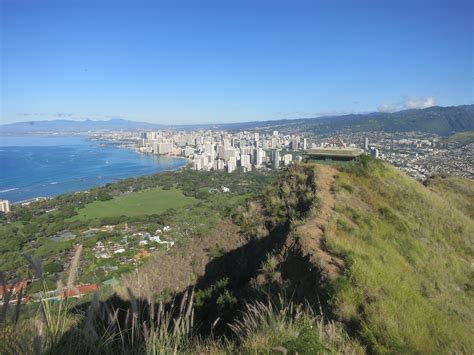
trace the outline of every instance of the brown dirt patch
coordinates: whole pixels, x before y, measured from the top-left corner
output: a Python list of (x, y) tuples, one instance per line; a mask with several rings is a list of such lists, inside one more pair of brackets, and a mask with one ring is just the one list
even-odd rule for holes
[(334, 209), (335, 203), (335, 198), (332, 189), (337, 171), (334, 167), (321, 165), (316, 167), (318, 179), (318, 197), (320, 202), (317, 210), (314, 216), (308, 217), (304, 224), (297, 227), (296, 234), (300, 237), (299, 242), (302, 252), (309, 256), (310, 261), (319, 266), (322, 278), (332, 281), (336, 279), (342, 272), (344, 264), (343, 260), (327, 251), (324, 241), (325, 228)]

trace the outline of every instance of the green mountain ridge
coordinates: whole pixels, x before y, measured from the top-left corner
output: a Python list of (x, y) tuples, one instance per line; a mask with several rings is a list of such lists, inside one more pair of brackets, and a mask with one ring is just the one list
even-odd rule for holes
[(412, 109), (389, 113), (377, 112), (362, 114), (351, 114), (335, 116), (328, 116), (313, 118), (300, 118), (247, 122), (204, 124), (175, 125), (140, 122), (118, 119), (113, 119), (106, 121), (88, 121), (59, 120), (22, 122), (0, 125), (0, 132), (6, 134), (21, 133), (25, 134), (39, 132), (60, 132), (118, 130), (145, 130), (173, 128), (183, 130), (201, 129), (252, 130), (278, 130), (292, 132), (299, 131), (321, 133), (333, 133), (339, 130), (400, 132), (415, 131), (434, 133), (445, 136), (458, 132), (474, 131), (474, 105), (462, 105), (446, 107), (435, 106), (423, 109)]
[(469, 131), (474, 129), (474, 105), (463, 105), (465, 106), (443, 107), (432, 107), (421, 110), (410, 110), (398, 112), (386, 115), (380, 115), (380, 118), (374, 117), (368, 117), (358, 124), (355, 124), (358, 130), (378, 130), (391, 132), (418, 131), (447, 135), (453, 132)]

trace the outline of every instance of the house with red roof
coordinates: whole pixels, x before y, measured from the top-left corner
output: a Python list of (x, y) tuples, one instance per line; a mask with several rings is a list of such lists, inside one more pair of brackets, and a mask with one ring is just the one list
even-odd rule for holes
[(96, 283), (92, 284), (85, 284), (74, 287), (70, 289), (64, 288), (61, 292), (60, 298), (66, 298), (73, 297), (78, 298), (85, 294), (92, 293), (98, 291), (98, 287)]
[(11, 292), (11, 296), (14, 296), (20, 292), (20, 290), (25, 290), (29, 283), (29, 281), (27, 280), (23, 280), (12, 284), (8, 284), (0, 285), (0, 299), (3, 299), (7, 293)]

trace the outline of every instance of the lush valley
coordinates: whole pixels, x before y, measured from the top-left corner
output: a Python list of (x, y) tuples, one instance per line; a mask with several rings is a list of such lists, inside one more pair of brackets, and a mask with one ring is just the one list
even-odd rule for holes
[[(62, 309), (47, 306), (48, 301), (33, 302), (18, 310), (14, 307), (8, 310), (3, 340), (12, 349), (21, 352), (20, 343), (30, 350), (34, 348), (36, 327), (27, 316), (40, 306), (49, 318), (58, 320), (63, 326), (54, 328), (47, 321), (41, 339), (42, 351), (56, 353), (170, 353), (269, 353), (273, 351), (306, 354), (319, 352), (340, 353), (471, 353), (474, 348), (470, 332), (474, 315), (472, 268), (474, 224), (472, 213), (473, 180), (453, 177), (436, 177), (422, 185), (386, 163), (363, 156), (358, 162), (332, 165), (308, 163), (295, 165), (280, 175), (265, 171), (248, 174), (225, 174), (185, 171), (127, 180), (84, 193), (61, 197), (16, 210), (2, 224), (2, 229), (11, 231), (2, 235), (2, 257), (28, 253), (34, 270), (38, 263), (64, 265), (64, 273), (50, 265), (37, 277), (53, 289), (55, 277), (67, 284), (74, 267), (80, 279), (99, 283), (100, 298), (84, 297), (78, 301), (68, 298), (54, 304), (64, 304)], [(110, 259), (97, 259), (91, 251), (97, 241), (119, 243), (127, 251)], [(157, 244), (140, 244), (141, 237), (130, 240), (133, 233), (147, 232), (152, 236), (159, 228), (161, 239), (177, 243), (170, 248)], [(102, 273), (112, 261), (121, 265), (140, 251), (147, 250), (145, 258), (119, 270)], [(188, 202), (167, 210), (160, 210), (160, 198), (173, 199), (173, 193)], [(78, 235), (70, 241), (51, 241), (48, 237), (66, 229)], [(100, 231), (89, 238), (80, 234), (91, 227), (100, 229), (114, 224), (114, 231)], [(141, 206), (134, 200), (147, 193), (156, 194), (157, 208), (152, 199)], [(24, 275), (29, 274), (20, 258), (13, 265)], [(13, 336), (15, 327), (33, 330)], [(10, 250), (11, 238), (19, 238), (15, 251)], [(102, 283), (113, 276), (117, 281), (113, 287)], [(64, 248), (63, 257), (56, 258)]]

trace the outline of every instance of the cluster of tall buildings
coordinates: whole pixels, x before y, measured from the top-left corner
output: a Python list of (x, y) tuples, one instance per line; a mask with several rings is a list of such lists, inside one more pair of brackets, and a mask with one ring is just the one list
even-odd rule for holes
[[(263, 167), (269, 167), (278, 168), (282, 165), (288, 165), (292, 163), (295, 151), (306, 150), (309, 144), (308, 139), (297, 135), (284, 135), (276, 131), (272, 133), (263, 134), (245, 131), (236, 133), (209, 131), (183, 132), (161, 131), (143, 133), (138, 147), (141, 152), (157, 154), (179, 155), (191, 159), (194, 170), (224, 170), (230, 173), (240, 168), (245, 172)], [(301, 159), (301, 156), (296, 154), (296, 159)]]

